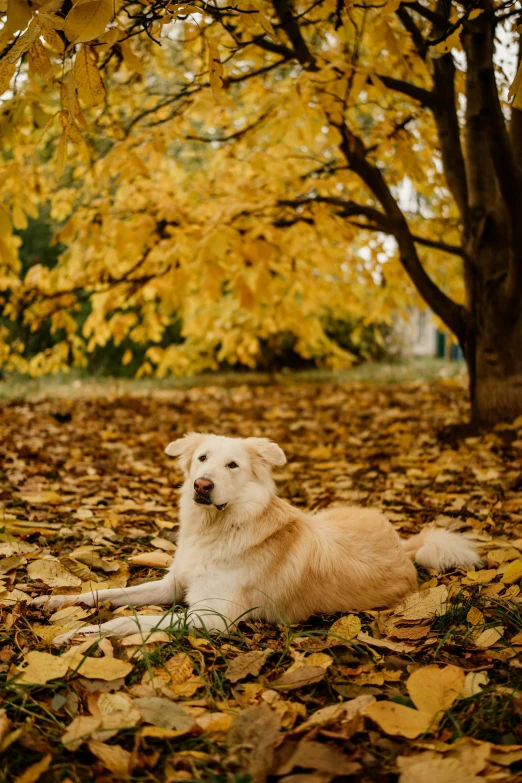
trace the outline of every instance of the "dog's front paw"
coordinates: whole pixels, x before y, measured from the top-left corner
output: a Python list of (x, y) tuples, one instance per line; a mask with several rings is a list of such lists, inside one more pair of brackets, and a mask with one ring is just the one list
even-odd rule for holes
[(44, 595), (32, 599), (31, 604), (34, 606), (44, 606), (46, 610), (53, 611), (68, 603), (78, 603), (79, 596), (75, 595), (58, 595), (54, 596)]
[(74, 637), (78, 631), (76, 630), (72, 630), (61, 634), (57, 636), (52, 640), (52, 645), (59, 646), (66, 643)]

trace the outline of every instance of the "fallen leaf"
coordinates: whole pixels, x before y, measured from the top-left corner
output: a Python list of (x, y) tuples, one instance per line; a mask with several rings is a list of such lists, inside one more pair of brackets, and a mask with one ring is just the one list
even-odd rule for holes
[(75, 717), (69, 725), (61, 738), (62, 743), (67, 750), (76, 751), (81, 745), (85, 741), (101, 726), (101, 717), (97, 717), (86, 715), (81, 715)]
[(362, 695), (349, 701), (336, 704), (328, 705), (314, 712), (307, 720), (294, 730), (294, 733), (302, 733), (316, 727), (324, 727), (336, 723), (340, 723), (352, 720), (356, 716), (364, 713), (367, 707), (376, 701), (375, 697), (371, 695)]
[(368, 634), (361, 632), (357, 636), (357, 640), (365, 643), (373, 647), (382, 648), (394, 651), (395, 652), (410, 652), (414, 650), (415, 646), (402, 642), (396, 642), (386, 639), (376, 639)]
[(43, 504), (52, 505), (58, 505), (63, 502), (60, 494), (51, 490), (46, 491), (23, 493), (20, 494), (21, 499), (31, 505)]
[(27, 558), (24, 556), (19, 554), (4, 558), (0, 560), (0, 575), (8, 573), (8, 572), (17, 568), (27, 562)]
[(31, 579), (40, 580), (50, 587), (81, 586), (81, 579), (74, 575), (56, 559), (41, 559), (30, 563), (26, 570)]
[(474, 640), (475, 646), (484, 649), (489, 648), (495, 644), (503, 637), (504, 631), (503, 626), (497, 626), (497, 627), (486, 629)]
[[(420, 760), (416, 763), (410, 763), (402, 772), (399, 779), (399, 783), (483, 783), (484, 779), (471, 773), (465, 768), (460, 760), (453, 758), (443, 759), (439, 758)], [(401, 767), (401, 757), (399, 757), (398, 762), (399, 767)], [(412, 762), (414, 759), (409, 758), (408, 761)]]
[(326, 673), (325, 667), (317, 666), (308, 666), (304, 665), (285, 673), (270, 685), (274, 688), (279, 688), (283, 690), (290, 690), (308, 686), (316, 683), (323, 679)]
[(108, 745), (102, 742), (95, 740), (89, 740), (87, 744), (92, 754), (117, 778), (123, 778), (128, 776), (130, 772), (131, 753), (118, 745)]
[(67, 663), (57, 656), (52, 655), (48, 653), (36, 651), (31, 651), (24, 656), (23, 662), (17, 670), (22, 674), (17, 680), (18, 683), (42, 685), (52, 680), (63, 678), (67, 674), (68, 668)]
[(427, 733), (432, 725), (432, 715), (391, 701), (380, 701), (369, 705), (366, 711), (366, 715), (376, 722), (385, 733), (395, 736), (402, 736), (413, 740), (422, 734)]
[(504, 572), (501, 578), (501, 581), (506, 584), (512, 584), (519, 581), (522, 577), (522, 559), (519, 559), (509, 563)]
[(176, 545), (169, 540), (161, 537), (155, 537), (150, 542), (151, 546), (157, 547), (158, 549), (166, 551), (172, 551), (170, 552), (176, 551)]
[(131, 556), (127, 559), (127, 562), (132, 565), (136, 565), (163, 568), (169, 568), (173, 560), (172, 556), (165, 552), (158, 550), (152, 552), (139, 554)]
[(482, 625), (484, 622), (484, 618), (483, 614), (476, 606), (472, 606), (468, 612), (466, 618), (470, 625)]
[(341, 618), (332, 624), (328, 632), (328, 636), (333, 638), (329, 639), (331, 644), (340, 643), (344, 641), (349, 641), (355, 638), (361, 630), (361, 622), (358, 616), (353, 614), (349, 614)]
[(417, 709), (428, 714), (433, 718), (440, 713), (450, 708), (463, 691), (465, 674), (461, 668), (453, 665), (448, 665), (443, 668), (433, 665), (418, 668), (411, 674), (407, 681), (406, 686), (410, 696)]
[(227, 738), (228, 745), (227, 766), (238, 769), (245, 775), (250, 775), (251, 783), (265, 783), (273, 764), (274, 746), (280, 727), (280, 719), (267, 705), (250, 707), (239, 713), (234, 719)]
[[(73, 655), (65, 658), (68, 668), (86, 678), (90, 679), (113, 680), (121, 677), (125, 677), (133, 668), (133, 664), (129, 662), (114, 658), (98, 658), (86, 657), (81, 652), (77, 652)], [(88, 644), (92, 646), (92, 641), (88, 640)]]
[(145, 697), (135, 699), (134, 702), (140, 711), (145, 723), (151, 724), (156, 727), (184, 732), (191, 730), (194, 725), (194, 718), (185, 710), (176, 704), (165, 698), (157, 697)]
[(394, 610), (394, 614), (401, 616), (402, 619), (412, 621), (418, 620), (431, 619), (439, 615), (444, 615), (447, 610), (448, 590), (445, 585), (440, 585), (434, 588), (427, 589), (409, 596), (400, 604)]
[(14, 783), (36, 783), (44, 772), (45, 773), (50, 767), (52, 760), (52, 754), (47, 754), (37, 762), (31, 765), (20, 775), (16, 777)]
[(270, 649), (262, 651), (252, 651), (238, 656), (230, 662), (224, 675), (230, 682), (235, 683), (243, 679), (249, 675), (257, 676), (265, 663), (270, 652)]
[(362, 766), (358, 763), (350, 761), (341, 751), (336, 748), (313, 741), (301, 741), (291, 756), (277, 771), (276, 775), (284, 775), (289, 773), (296, 767), (321, 771), (337, 776), (353, 775), (360, 771)]

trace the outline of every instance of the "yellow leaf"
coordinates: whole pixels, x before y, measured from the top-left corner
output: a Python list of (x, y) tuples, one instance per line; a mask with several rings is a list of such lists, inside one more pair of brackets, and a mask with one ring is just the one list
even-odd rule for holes
[(45, 82), (49, 81), (52, 77), (53, 73), (53, 67), (44, 46), (39, 39), (36, 39), (28, 51), (28, 55), (30, 66), (39, 77)]
[(31, 579), (43, 581), (47, 585), (51, 587), (81, 586), (81, 579), (74, 575), (57, 560), (45, 559), (33, 561), (27, 568), (27, 572)]
[(58, 180), (60, 179), (63, 173), (65, 167), (67, 155), (67, 134), (63, 129), (58, 146), (56, 158), (55, 178)]
[(97, 740), (91, 740), (87, 743), (90, 750), (99, 760), (115, 777), (120, 778), (127, 777), (130, 773), (131, 753), (118, 745), (108, 745)]
[(67, 39), (73, 43), (81, 43), (90, 41), (95, 39), (102, 35), (106, 27), (115, 15), (116, 8), (114, 0), (80, 0), (72, 7), (67, 16), (65, 22), (64, 31)]
[(121, 677), (125, 677), (133, 668), (133, 664), (129, 662), (114, 658), (94, 658), (86, 657), (80, 652), (74, 652), (73, 648), (73, 655), (65, 654), (64, 658), (69, 668), (73, 671), (88, 679), (99, 679), (110, 681)]
[(209, 79), (213, 95), (216, 101), (219, 101), (223, 83), (223, 67), (221, 63), (217, 46), (209, 41), (208, 42), (209, 70)]
[(120, 42), (120, 49), (125, 63), (129, 68), (131, 70), (137, 72), (135, 73), (143, 74), (144, 70), (144, 65), (142, 61), (135, 55), (130, 45), (130, 41), (127, 40)]
[(27, 1), (28, 0), (8, 0), (7, 5), (7, 27), (13, 34), (25, 28), (29, 22), (32, 16), (32, 10)]
[(98, 716), (81, 715), (74, 718), (67, 728), (65, 732), (61, 737), (61, 741), (67, 750), (76, 751), (89, 736), (101, 726), (102, 719)]
[(407, 688), (411, 698), (417, 709), (434, 717), (439, 713), (448, 709), (460, 695), (464, 686), (464, 671), (459, 667), (450, 664), (441, 669), (433, 664), (419, 669), (411, 674), (407, 682)]
[(476, 18), (484, 12), (484, 9), (476, 9), (472, 10), (468, 17), (468, 20), (472, 20)]
[(23, 773), (16, 777), (13, 783), (36, 783), (44, 772), (45, 773), (49, 768), (52, 761), (52, 754), (47, 754), (38, 761), (28, 767)]
[(509, 563), (502, 576), (501, 581), (506, 584), (512, 584), (519, 581), (522, 577), (522, 559), (518, 559)]
[(394, 614), (400, 615), (402, 619), (410, 621), (425, 619), (430, 619), (438, 615), (444, 615), (447, 610), (448, 589), (443, 585), (438, 586), (438, 587), (427, 589), (409, 596), (398, 606), (394, 610)]
[(375, 721), (385, 733), (395, 736), (400, 736), (413, 739), (429, 731), (432, 721), (432, 716), (428, 713), (422, 712), (397, 703), (386, 701), (380, 701), (370, 704), (367, 708), (365, 714)]
[(425, 758), (425, 754), (418, 758), (408, 757), (398, 759), (399, 767), (403, 769), (398, 783), (483, 783), (484, 779), (472, 773), (461, 759), (453, 758)]
[(137, 565), (162, 568), (168, 568), (171, 564), (173, 559), (171, 555), (166, 552), (156, 550), (156, 551), (134, 555), (128, 558), (128, 562), (133, 565)]
[(68, 669), (67, 662), (60, 658), (47, 653), (36, 651), (32, 651), (25, 655), (23, 662), (18, 669), (21, 675), (16, 682), (27, 684), (44, 684), (54, 679), (63, 678), (66, 674)]
[(490, 647), (497, 643), (502, 637), (505, 629), (501, 626), (497, 626), (499, 627), (490, 628), (483, 631), (478, 637), (475, 641), (475, 645), (480, 648), (485, 649)]
[(11, 80), (15, 73), (16, 69), (16, 64), (8, 62), (5, 58), (4, 60), (0, 60), (0, 96), (7, 90), (8, 90)]
[(443, 41), (433, 47), (436, 51), (442, 54), (446, 54), (450, 52), (453, 48), (461, 48), (461, 42), (460, 38), (461, 32), (461, 28), (459, 27), (447, 38)]
[(41, 25), (36, 19), (32, 19), (28, 27), (17, 40), (14, 46), (9, 51), (5, 58), (10, 63), (16, 63), (21, 56), (30, 48), (35, 40), (39, 37), (41, 30)]
[(105, 96), (105, 90), (101, 76), (98, 69), (92, 52), (88, 46), (84, 44), (76, 54), (74, 69), (79, 98), (88, 106), (95, 106), (102, 102)]
[(30, 504), (39, 504), (58, 505), (63, 502), (61, 495), (55, 491), (51, 490), (45, 490), (40, 492), (35, 492), (21, 493), (21, 499)]
[(334, 644), (354, 639), (361, 630), (361, 622), (358, 616), (353, 614), (349, 614), (334, 622), (330, 628), (328, 634), (331, 638), (329, 643)]
[(482, 625), (484, 622), (484, 617), (481, 611), (477, 607), (473, 606), (468, 612), (466, 620), (472, 625)]

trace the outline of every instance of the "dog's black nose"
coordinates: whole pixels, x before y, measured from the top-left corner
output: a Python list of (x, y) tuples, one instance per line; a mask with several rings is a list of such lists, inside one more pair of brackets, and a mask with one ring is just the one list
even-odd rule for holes
[(197, 478), (194, 483), (194, 488), (198, 493), (203, 494), (209, 494), (214, 487), (214, 485), (212, 481), (208, 479), (204, 478)]

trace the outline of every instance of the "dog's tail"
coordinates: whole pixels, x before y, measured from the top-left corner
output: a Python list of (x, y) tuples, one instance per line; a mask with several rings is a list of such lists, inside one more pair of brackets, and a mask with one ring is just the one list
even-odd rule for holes
[(460, 534), (440, 528), (428, 527), (419, 534), (402, 541), (403, 548), (410, 558), (426, 568), (442, 571), (457, 567), (469, 567), (479, 564), (481, 559), (472, 543)]

